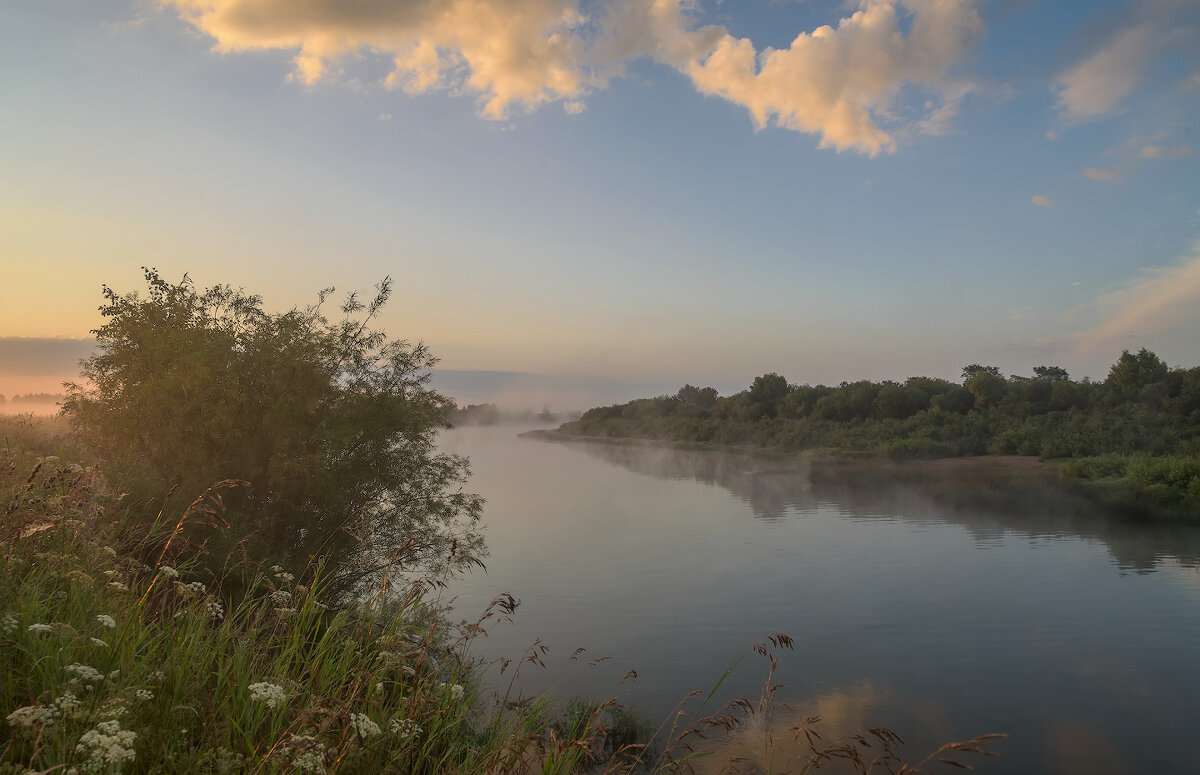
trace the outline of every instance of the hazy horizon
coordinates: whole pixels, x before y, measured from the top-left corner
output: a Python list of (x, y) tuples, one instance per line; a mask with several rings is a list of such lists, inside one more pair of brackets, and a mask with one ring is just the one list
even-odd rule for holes
[[(434, 368), (430, 386), (454, 399), (459, 406), (488, 403), (513, 411), (550, 409), (555, 412), (583, 411), (595, 406), (622, 403), (633, 399), (672, 394), (685, 383), (716, 388), (722, 396), (746, 389), (757, 374), (746, 374), (742, 381), (707, 381), (694, 376), (681, 375), (674, 380), (638, 380), (617, 375), (551, 374), (496, 370)], [(80, 359), (95, 351), (94, 339), (0, 337), (0, 397), (35, 393), (62, 393), (64, 382), (78, 380), (78, 374), (71, 369)], [(868, 372), (798, 381), (779, 369), (773, 369), (794, 384), (838, 384), (861, 379), (902, 381), (910, 376), (931, 376), (961, 382), (960, 371), (965, 361), (959, 367), (933, 374)], [(1072, 379), (1104, 380), (1111, 362), (1091, 374), (1072, 373)], [(1011, 373), (1028, 376), (1035, 363), (1016, 368)]]

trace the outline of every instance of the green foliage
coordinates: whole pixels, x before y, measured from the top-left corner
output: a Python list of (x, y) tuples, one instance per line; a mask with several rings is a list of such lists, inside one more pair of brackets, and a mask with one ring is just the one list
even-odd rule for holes
[(1036, 379), (1054, 381), (1069, 381), (1069, 375), (1066, 369), (1056, 366), (1043, 366), (1034, 366), (1033, 371)]
[(1111, 368), (1105, 383), (1123, 398), (1129, 399), (1137, 397), (1146, 387), (1162, 381), (1168, 374), (1168, 366), (1153, 353), (1143, 348), (1136, 354), (1132, 354), (1127, 350), (1123, 351), (1117, 361)]
[(241, 530), (256, 532), (277, 553), (302, 556), (319, 552), (346, 562), (355, 538), (369, 538), (379, 557), (403, 547), (394, 559), (409, 568), (471, 561), (483, 551), (476, 527), (481, 500), (461, 490), (468, 470), (465, 459), (435, 453), (435, 434), (446, 425), (452, 402), (427, 387), (429, 368), (436, 362), (423, 345), (392, 340), (370, 326), (390, 295), (391, 283), (386, 278), (369, 304), (349, 295), (333, 321), (321, 309), (332, 289), (320, 292), (317, 305), (278, 314), (265, 312), (260, 298), (223, 285), (200, 290), (186, 277), (173, 285), (148, 268), (146, 296), (103, 288), (105, 323), (95, 331), (100, 352), (82, 362), (83, 383), (70, 385), (63, 411), (103, 455), (129, 470), (149, 472), (192, 495), (218, 480), (237, 479), (250, 482), (249, 495), (237, 514)]
[(480, 622), (451, 629), (441, 611), (424, 602), (420, 583), (338, 609), (332, 603), (319, 565), (304, 574), (255, 564), (231, 570), (247, 577), (242, 597), (231, 599), (171, 538), (170, 530), (112, 531), (112, 513), (120, 503), (93, 465), (87, 468), (9, 447), (0, 477), (0, 511), (7, 517), (0, 535), (0, 719), (0, 765), (1, 771), (180, 772), (494, 773), (511, 770), (520, 757), (537, 758), (552, 717), (546, 705), (486, 707), (476, 667), (465, 655)]
[[(1129, 456), (1194, 456), (1200, 454), (1200, 368), (1168, 369), (1156, 355), (1144, 349), (1135, 355), (1124, 351), (1104, 383), (1071, 380), (1065, 369), (1055, 366), (1035, 366), (1032, 377), (1004, 378), (997, 367), (972, 364), (963, 369), (964, 385), (929, 377), (911, 377), (903, 383), (858, 381), (834, 387), (805, 385), (781, 387), (777, 373), (758, 377), (747, 391), (716, 399), (710, 409), (692, 411), (684, 418), (663, 404), (653, 404), (662, 411), (649, 411), (643, 400), (588, 411), (578, 421), (563, 425), (561, 431), (580, 435), (641, 438), (794, 451), (821, 448), (852, 456), (872, 454), (890, 458), (925, 458), (989, 454), (1034, 455), (1053, 459), (1121, 460), (1121, 486), (1141, 494), (1147, 503), (1176, 504), (1200, 514), (1200, 502), (1184, 496), (1197, 486), (1176, 461), (1167, 467), (1127, 467)], [(1084, 479), (1098, 479), (1089, 463), (1065, 466), (1064, 473)]]
[(699, 388), (686, 383), (677, 393), (675, 397), (682, 402), (703, 409), (709, 409), (715, 404), (718, 397), (718, 392), (715, 388), (709, 387)]

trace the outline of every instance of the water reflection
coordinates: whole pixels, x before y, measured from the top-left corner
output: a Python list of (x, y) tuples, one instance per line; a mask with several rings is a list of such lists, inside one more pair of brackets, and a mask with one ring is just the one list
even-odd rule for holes
[[(886, 772), (898, 769), (901, 762), (916, 766), (947, 744), (960, 741), (945, 712), (935, 703), (899, 697), (890, 689), (863, 679), (848, 687), (833, 689), (806, 699), (759, 704), (743, 723), (700, 749), (705, 755), (694, 764), (696, 775), (731, 775), (735, 773), (805, 773), (817, 764), (821, 773), (862, 773), (874, 759), (879, 765), (870, 772)], [(879, 726), (881, 715), (895, 715), (898, 708), (907, 708), (904, 740), (891, 729)], [(945, 752), (937, 755), (973, 767), (991, 760), (988, 755)], [(984, 749), (1002, 756), (1005, 740), (997, 738), (981, 744)], [(1053, 741), (1055, 752), (1082, 737), (1076, 736), (1068, 742)], [(851, 747), (861, 758), (857, 764), (845, 757)]]
[(1200, 528), (1184, 525), (1130, 523), (1043, 468), (1024, 460), (987, 458), (907, 464), (865, 462), (829, 464), (704, 451), (677, 450), (661, 446), (552, 439), (604, 462), (659, 479), (689, 479), (724, 488), (746, 503), (758, 519), (774, 522), (832, 505), (844, 517), (859, 519), (893, 519), (915, 524), (934, 522), (954, 524), (968, 530), (980, 547), (1014, 534), (1042, 540), (1063, 537), (1102, 542), (1122, 572), (1150, 573), (1165, 565), (1194, 569), (1200, 568)]
[[(604, 698), (616, 695), (652, 719), (663, 719), (690, 690), (708, 691), (746, 648), (769, 633), (784, 632), (795, 638), (796, 652), (784, 654), (776, 677), (797, 713), (776, 712), (781, 736), (802, 712), (889, 725), (911, 743), (903, 758), (916, 761), (942, 743), (990, 732), (1010, 732), (1000, 758), (979, 768), (988, 772), (1040, 773), (1095, 766), (1090, 732), (1106, 738), (1105, 767), (1143, 772), (1188, 771), (1195, 757), (1187, 738), (1167, 732), (1179, 719), (1200, 718), (1200, 666), (1194, 658), (1200, 643), (1200, 550), (1196, 530), (1132, 525), (1108, 519), (1084, 499), (1032, 469), (862, 466), (834, 469), (755, 457), (606, 444), (561, 445), (516, 440), (508, 429), (461, 429), (445, 435), (444, 448), (472, 458), (472, 486), (487, 499), (488, 571), (461, 580), (451, 592), (464, 616), (471, 617), (504, 591), (525, 601), (514, 622), (497, 628), (479, 646), (481, 655), (514, 658), (536, 638), (552, 646), (549, 672), (522, 674), (521, 691)], [(765, 672), (753, 657), (725, 678), (712, 702), (757, 697)], [(562, 663), (579, 645), (613, 660), (584, 671)], [(630, 667), (638, 671), (638, 681), (616, 684)]]

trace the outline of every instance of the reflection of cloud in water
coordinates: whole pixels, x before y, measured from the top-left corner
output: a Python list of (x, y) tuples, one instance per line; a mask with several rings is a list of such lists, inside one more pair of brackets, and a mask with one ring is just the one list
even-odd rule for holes
[(1087, 724), (1072, 722), (1061, 722), (1051, 727), (1048, 733), (1046, 771), (1068, 775), (1118, 775), (1132, 771), (1111, 741), (1097, 729)]
[(908, 522), (956, 524), (969, 532), (981, 548), (1015, 534), (1035, 540), (1080, 539), (1104, 543), (1121, 571), (1137, 573), (1155, 572), (1167, 561), (1175, 568), (1200, 568), (1200, 527), (1182, 525), (1133, 523), (1121, 520), (1075, 488), (1064, 484), (1049, 471), (1027, 461), (984, 458), (905, 464), (874, 462), (823, 464), (801, 459), (777, 459), (719, 452), (679, 450), (659, 445), (583, 441), (551, 437), (607, 463), (656, 478), (695, 480), (724, 488), (748, 504), (757, 518), (772, 521), (830, 506), (842, 516), (857, 519), (890, 519)]
[[(836, 690), (807, 701), (788, 703), (789, 707), (777, 706), (771, 709), (766, 720), (760, 712), (745, 721), (715, 745), (702, 749), (707, 754), (695, 764), (694, 771), (700, 775), (726, 773), (804, 771), (804, 763), (813, 756), (803, 731), (807, 727), (821, 735), (816, 744), (818, 748), (845, 740), (861, 730), (878, 723), (878, 708), (888, 697), (889, 691), (877, 689), (868, 681), (862, 681), (844, 690)], [(837, 766), (826, 766), (821, 771), (833, 773), (841, 771)], [(819, 719), (813, 724), (808, 723), (813, 715)]]
[[(845, 689), (837, 689), (804, 701), (775, 704), (764, 716), (761, 709), (723, 738), (698, 749), (705, 755), (692, 764), (697, 775), (716, 775), (725, 773), (806, 772), (807, 765), (818, 760), (813, 751), (849, 743), (857, 736), (869, 742), (869, 746), (858, 746), (865, 762), (883, 753), (879, 739), (866, 730), (879, 727), (881, 716), (894, 712), (899, 703), (890, 690), (863, 680)], [(904, 737), (914, 735), (922, 742), (911, 745), (895, 744), (894, 751), (899, 760), (912, 764), (918, 763), (940, 745), (954, 740), (945, 713), (933, 703), (904, 701), (911, 711), (909, 722), (918, 728), (904, 730)], [(823, 774), (856, 773), (861, 771), (846, 761), (836, 758), (825, 758), (819, 769)], [(981, 763), (980, 756), (958, 755), (955, 760), (972, 765)], [(816, 733), (811, 739), (804, 734), (806, 729)], [(877, 768), (871, 772), (892, 770)]]

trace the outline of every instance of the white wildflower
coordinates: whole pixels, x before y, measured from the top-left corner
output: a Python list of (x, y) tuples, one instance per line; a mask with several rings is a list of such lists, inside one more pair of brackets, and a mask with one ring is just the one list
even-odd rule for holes
[(109, 644), (103, 640), (93, 637), (88, 639), (92, 645), (102, 648), (108, 648)]
[(464, 695), (464, 687), (459, 684), (453, 684), (450, 688), (450, 693), (452, 700), (457, 701), (461, 700)]
[(42, 623), (36, 623), (28, 626), (26, 631), (33, 632), (50, 632), (52, 628), (50, 625)]
[(166, 680), (166, 675), (164, 671), (160, 670), (156, 670), (155, 672), (151, 674), (151, 678), (157, 682), (161, 683)]
[(170, 566), (162, 565), (159, 569), (160, 574), (167, 578), (174, 578), (180, 575), (177, 570)]
[(252, 700), (261, 701), (269, 708), (273, 708), (286, 702), (288, 698), (284, 690), (281, 686), (267, 682), (258, 682), (248, 686)]
[(58, 707), (50, 706), (35, 705), (21, 707), (6, 716), (6, 720), (12, 728), (32, 729), (36, 725), (51, 725), (59, 715)]
[(113, 548), (106, 546), (101, 547), (102, 551), (107, 555), (114, 558), (117, 554)]
[(137, 689), (134, 696), (140, 701), (147, 701), (152, 700), (154, 696), (153, 691), (146, 689)]
[(409, 665), (402, 665), (401, 669), (403, 673), (409, 676), (416, 676), (416, 670)]
[(54, 703), (63, 713), (68, 713), (76, 709), (80, 704), (76, 695), (70, 692), (66, 692), (61, 696), (55, 699)]
[(104, 675), (95, 668), (85, 664), (77, 663), (73, 663), (64, 667), (64, 672), (71, 674), (84, 681), (93, 683), (104, 681)]
[(112, 581), (108, 583), (108, 586), (113, 588), (119, 591), (128, 591), (128, 586), (122, 582), (116, 581)]
[(114, 629), (118, 626), (115, 620), (112, 616), (105, 614), (100, 614), (95, 617), (95, 621), (102, 625), (104, 628)]
[(292, 593), (286, 590), (278, 590), (271, 593), (269, 597), (272, 602), (282, 604), (289, 602), (292, 596)]
[(351, 713), (348, 720), (351, 727), (359, 737), (364, 739), (381, 733), (380, 727), (365, 714), (359, 714)]
[(115, 669), (109, 673), (107, 677), (109, 681), (115, 681), (120, 676), (121, 672), (119, 669)]
[(275, 611), (278, 615), (285, 616), (296, 614), (298, 612), (296, 608), (292, 607), (286, 607), (282, 608), (276, 608)]
[(270, 570), (274, 573), (278, 574), (279, 573), (283, 571), (283, 569), (279, 564), (278, 566), (277, 564), (272, 566)]
[(6, 636), (14, 632), (19, 626), (17, 621), (12, 615), (5, 615), (1, 621), (0, 619), (0, 628)]
[(109, 569), (104, 571), (103, 570), (104, 575), (110, 578), (116, 577), (120, 573), (114, 569)]
[(100, 722), (92, 729), (84, 733), (75, 749), (77, 753), (84, 754), (88, 757), (82, 768), (88, 771), (102, 771), (125, 762), (134, 760), (137, 755), (133, 747), (137, 737), (135, 732), (121, 729), (120, 722), (114, 719)]
[(384, 684), (381, 680), (374, 685), (374, 689), (376, 693), (383, 694), (384, 692)]
[(217, 601), (211, 601), (206, 604), (206, 611), (213, 620), (221, 621), (224, 617), (224, 610), (222, 604)]
[(389, 721), (389, 731), (394, 734), (404, 737), (416, 736), (421, 734), (423, 728), (410, 719), (402, 718), (396, 718)]
[(206, 594), (207, 590), (203, 583), (197, 581), (186, 584), (179, 582), (175, 582), (175, 587), (178, 592), (185, 597), (191, 597), (197, 594)]
[(275, 572), (275, 577), (286, 583), (294, 582), (294, 575), (290, 573), (284, 572)]
[(318, 742), (314, 747), (297, 754), (293, 761), (293, 769), (299, 773), (323, 773), (327, 771), (325, 764), (326, 753), (324, 744)]

